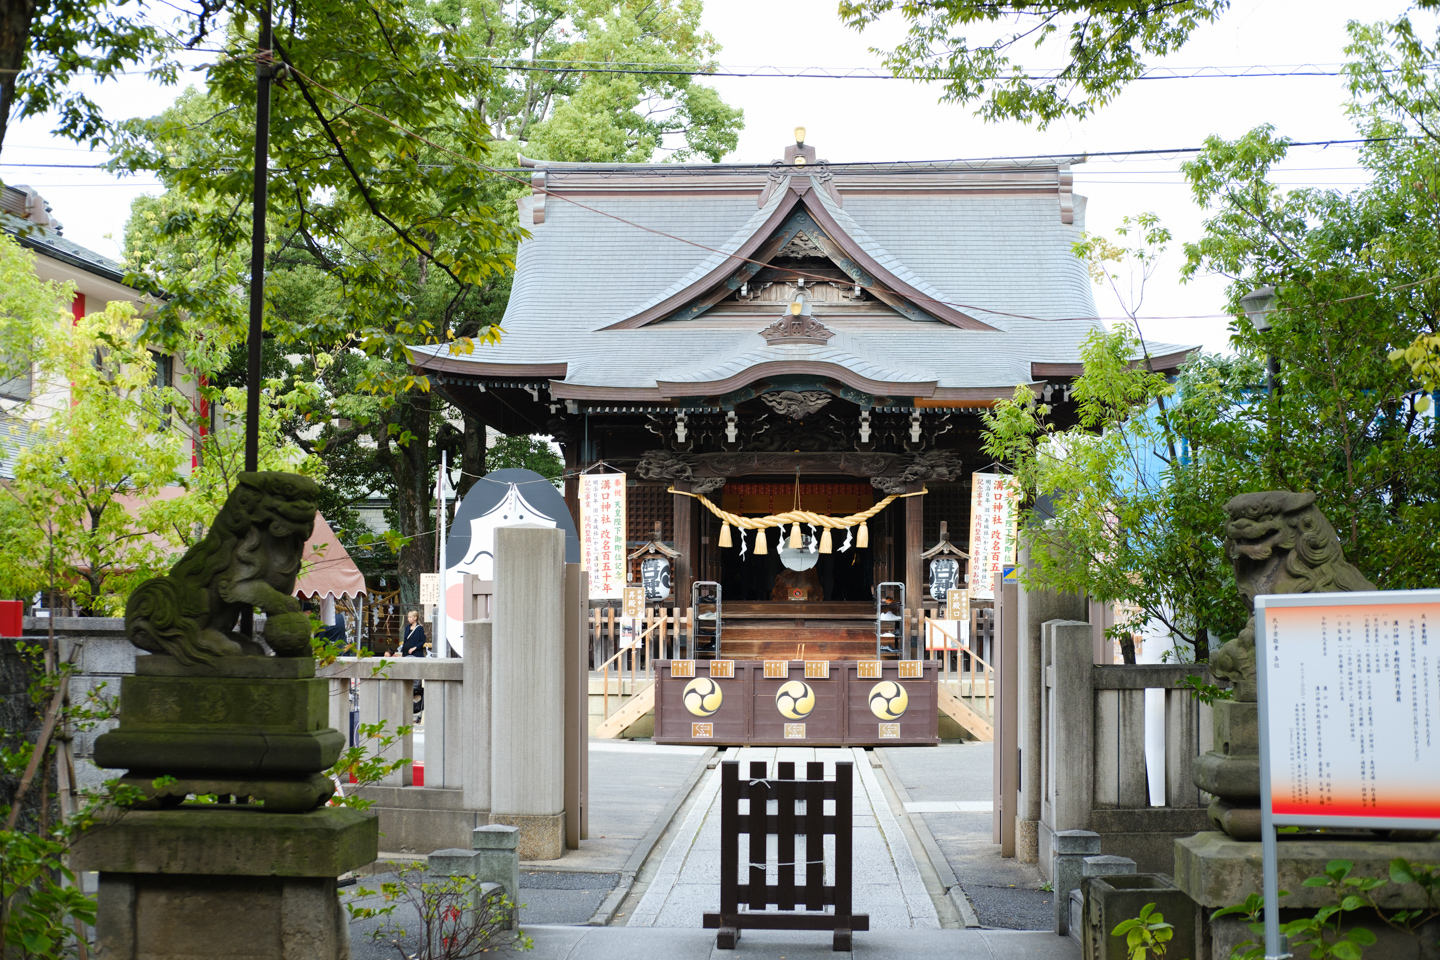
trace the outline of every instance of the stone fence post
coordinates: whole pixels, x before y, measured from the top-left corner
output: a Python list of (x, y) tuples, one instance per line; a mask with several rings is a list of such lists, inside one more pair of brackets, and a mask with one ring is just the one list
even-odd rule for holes
[(521, 860), (558, 860), (565, 848), (564, 783), (565, 729), (565, 671), (564, 532), (557, 529), (518, 526), (498, 528), (495, 533), (495, 584), (491, 673), (491, 823), (518, 826)]

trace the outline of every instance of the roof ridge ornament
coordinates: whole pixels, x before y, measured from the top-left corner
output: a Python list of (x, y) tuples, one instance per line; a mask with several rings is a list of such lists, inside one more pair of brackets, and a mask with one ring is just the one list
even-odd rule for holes
[(765, 339), (768, 345), (809, 344), (824, 345), (835, 333), (811, 315), (809, 301), (802, 295), (790, 304), (789, 312), (759, 332)]

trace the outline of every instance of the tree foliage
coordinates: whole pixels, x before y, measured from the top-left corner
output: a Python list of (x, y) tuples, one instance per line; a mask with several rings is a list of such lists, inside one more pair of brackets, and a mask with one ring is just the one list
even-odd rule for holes
[(1287, 152), (1287, 139), (1262, 126), (1234, 141), (1210, 137), (1203, 152), (1183, 167), (1197, 199), (1208, 211), (1204, 237), (1187, 247), (1188, 271), (1210, 270), (1233, 278), (1231, 307), (1239, 316), (1239, 297), (1264, 284), (1279, 291), (1269, 330), (1238, 318), (1232, 343), (1244, 357), (1278, 359), (1280, 392), (1267, 404), (1269, 438), (1254, 468), (1272, 488), (1312, 490), (1341, 535), (1347, 558), (1387, 590), (1431, 585), (1440, 542), (1440, 454), (1424, 368), (1390, 360), (1393, 353), (1429, 343), (1440, 331), (1440, 281), (1435, 268), (1440, 256), (1440, 142), (1428, 132), (1440, 118), (1433, 79), (1419, 60), (1435, 51), (1415, 42), (1408, 18), (1389, 24), (1351, 24), (1349, 109), (1363, 136), (1388, 138), (1367, 144), (1360, 159), (1373, 178), (1368, 186), (1348, 192), (1317, 189), (1285, 190), (1270, 181), (1268, 172)]
[[(284, 435), (308, 454), (333, 461), (332, 482), (353, 498), (377, 491), (390, 499), (402, 545), (398, 561), (403, 587), (413, 592), (434, 555), (432, 490), (442, 447), (472, 475), (485, 472), (484, 423), (457, 417), (410, 366), (409, 345), (449, 343), (455, 352), (478, 350), (498, 339), (520, 227), (514, 201), (529, 190), (528, 178), (486, 174), (487, 166), (511, 165), (521, 149), (546, 157), (608, 161), (649, 159), (656, 154), (715, 157), (732, 147), (741, 117), (689, 79), (504, 71), (485, 56), (549, 56), (688, 63), (713, 53), (714, 41), (698, 29), (700, 6), (695, 0), (499, 4), (484, 0), (413, 4), (305, 1), (289, 4), (275, 26), (278, 57), (293, 69), (282, 75), (273, 102), (265, 315), (265, 371)], [(154, 171), (168, 187), (164, 196), (136, 201), (126, 238), (131, 280), (170, 297), (147, 334), (173, 343), (201, 340), (214, 357), (214, 389), (243, 386), (243, 290), (251, 269), (248, 167), (253, 121), (253, 22), (239, 15), (228, 24), (224, 42), (233, 55), (215, 65), (205, 92), (188, 91), (162, 116), (126, 125), (119, 153), (124, 169)]]
[[(1147, 58), (1166, 56), (1182, 48), (1198, 28), (1221, 19), (1231, 8), (1231, 0), (840, 0), (841, 20), (859, 31), (895, 13), (909, 25), (905, 39), (892, 50), (873, 49), (896, 77), (944, 83), (943, 102), (978, 103), (977, 113), (989, 121), (1018, 120), (1043, 129), (1058, 118), (1085, 118), (1108, 104), (1145, 71)], [(1440, 7), (1440, 0), (1414, 0), (1415, 8)], [(1415, 59), (1407, 77), (1416, 79), (1423, 61)], [(1027, 46), (1036, 53), (1027, 68), (1024, 52)], [(1049, 68), (1058, 59), (1064, 66), (1040, 73), (1035, 67)]]
[(164, 29), (147, 19), (148, 4), (141, 0), (0, 0), (0, 148), (4, 143), (9, 120), (56, 113), (55, 133), (76, 140), (99, 140), (108, 125), (97, 103), (72, 83), (80, 77), (109, 80), (133, 65), (150, 62), (150, 76), (174, 83), (177, 71), (175, 63), (163, 54), (173, 46)]
[[(895, 11), (909, 24), (906, 39), (890, 51), (874, 50), (896, 77), (944, 82), (943, 102), (980, 103), (977, 112), (987, 120), (1015, 119), (1042, 128), (1063, 117), (1085, 118), (1110, 102), (1146, 69), (1145, 58), (1163, 56), (1180, 49), (1199, 26), (1217, 19), (1230, 8), (1230, 0), (971, 0), (840, 0), (840, 17), (858, 31)], [(1058, 49), (1065, 65), (1049, 77), (1029, 72), (1020, 58), (1026, 45), (1037, 51)]]
[[(1235, 591), (1223, 551), (1223, 502), (1255, 483), (1247, 477), (1248, 452), (1264, 439), (1263, 426), (1257, 427), (1246, 391), (1259, 372), (1253, 363), (1210, 356), (1192, 361), (1176, 383), (1145, 368), (1140, 340), (1132, 331), (1094, 332), (1081, 347), (1084, 372), (1073, 384), (1077, 421), (1065, 429), (1056, 425), (1052, 410), (1025, 387), (985, 416), (985, 452), (1012, 465), (1028, 497), (1023, 538), (1030, 546), (1029, 582), (1057, 590), (1084, 594), (1121, 609), (1116, 633), (1132, 633), (1155, 621), (1180, 643), (1189, 645), (1198, 659), (1207, 659), (1211, 637), (1232, 637), (1245, 622), (1246, 612)], [(1159, 402), (1169, 402), (1162, 418)]]
[(14, 279), (31, 302), (0, 309), (0, 338), (27, 352), (20, 364), (33, 365), (37, 386), (30, 399), (7, 417), (8, 435), (1, 440), (13, 475), (0, 497), (0, 584), (8, 595), (26, 595), (58, 584), (84, 611), (113, 615), (122, 605), (129, 586), (160, 571), (168, 557), (167, 543), (153, 535), (148, 502), (175, 479), (189, 447), (171, 421), (171, 409), (184, 399), (173, 388), (155, 385), (154, 356), (137, 342), (140, 323), (131, 305), (115, 300), (103, 311), (73, 322), (67, 307), (73, 292), (68, 284), (47, 283), (34, 278), (33, 256), (7, 238), (0, 239), (0, 274)]
[(528, 0), (516, 4), (489, 0), (440, 0), (434, 16), (471, 34), (491, 57), (511, 66), (495, 68), (494, 81), (479, 104), (500, 153), (522, 152), (538, 159), (596, 162), (650, 162), (658, 155), (677, 161), (707, 159), (715, 163), (736, 147), (744, 113), (724, 103), (715, 90), (687, 74), (595, 72), (577, 64), (606, 65), (637, 69), (673, 67), (692, 69), (713, 66), (720, 46), (700, 26), (702, 3), (696, 0)]

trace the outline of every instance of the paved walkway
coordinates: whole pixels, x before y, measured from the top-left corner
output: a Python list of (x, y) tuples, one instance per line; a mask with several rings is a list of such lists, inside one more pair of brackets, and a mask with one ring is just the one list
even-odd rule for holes
[[(590, 780), (590, 832), (578, 851), (568, 851), (558, 860), (521, 863), (521, 919), (523, 924), (580, 924), (609, 922), (633, 884), (634, 878), (713, 757), (714, 748), (658, 745), (648, 742), (592, 739), (589, 744)], [(361, 885), (374, 890), (379, 882), (395, 879), (392, 873), (365, 878)], [(423, 727), (415, 732), (415, 756), (423, 761)], [(362, 949), (357, 956), (371, 956)]]
[(1049, 933), (1016, 931), (887, 929), (855, 933), (852, 954), (833, 953), (828, 933), (780, 931), (744, 931), (735, 950), (716, 950), (714, 931), (666, 928), (525, 926), (525, 931), (534, 941), (534, 950), (524, 952), (501, 950), (498, 955), (519, 960), (729, 960), (836, 960), (847, 956), (863, 960), (1077, 960), (1081, 954), (1073, 941)]
[(992, 842), (992, 796), (993, 744), (985, 742), (944, 743), (937, 747), (882, 748), (875, 751), (913, 822), (923, 823), (968, 901), (981, 926), (1017, 930), (1053, 930), (1053, 895), (1041, 889), (1042, 879), (1035, 865), (999, 857), (999, 847)]
[[(766, 761), (773, 776), (776, 762), (794, 761), (799, 773), (807, 761), (823, 761), (831, 777), (837, 760), (854, 762), (854, 910), (869, 913), (871, 930), (939, 929), (940, 924), (913, 855), (871, 765), (870, 756), (863, 749), (825, 748), (755, 748), (729, 748), (723, 758), (740, 760), (742, 773), (748, 773), (751, 761)], [(682, 824), (672, 832), (673, 839), (627, 924), (631, 927), (700, 928), (704, 912), (719, 908), (719, 795), (720, 773), (718, 768), (708, 776)], [(833, 862), (832, 841), (826, 844)], [(778, 879), (772, 866), (769, 881)]]

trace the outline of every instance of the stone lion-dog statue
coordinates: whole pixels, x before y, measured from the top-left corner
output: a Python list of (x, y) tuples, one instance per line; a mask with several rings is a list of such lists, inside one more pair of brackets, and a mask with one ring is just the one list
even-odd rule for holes
[(318, 485), (304, 476), (283, 472), (243, 472), (204, 538), (189, 549), (167, 575), (145, 581), (130, 595), (125, 612), (126, 635), (136, 647), (158, 654), (167, 654), (187, 665), (212, 664), (221, 657), (265, 655), (260, 643), (235, 631), (241, 612), (259, 607), (268, 616), (263, 638), (278, 656), (299, 657), (311, 655), (311, 625), (292, 592), (317, 513)]
[(1233, 683), (1237, 701), (1256, 701), (1256, 658), (1253, 609), (1257, 595), (1278, 594), (1364, 591), (1378, 589), (1354, 566), (1346, 560), (1335, 528), (1315, 505), (1316, 495), (1311, 492), (1270, 491), (1238, 495), (1226, 503), (1225, 551), (1232, 564), (1238, 591), (1253, 613), (1240, 635), (1222, 645), (1210, 661), (1214, 677)]

